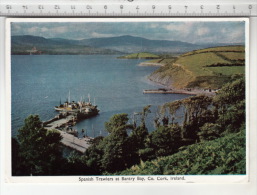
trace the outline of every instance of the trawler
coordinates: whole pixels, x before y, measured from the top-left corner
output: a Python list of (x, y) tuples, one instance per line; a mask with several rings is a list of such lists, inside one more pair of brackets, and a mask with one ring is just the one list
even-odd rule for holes
[[(98, 111), (97, 105), (91, 103), (90, 101), (90, 97), (89, 95), (88, 102), (84, 101), (81, 97), (81, 100), (76, 102), (74, 101), (70, 101), (70, 98), (68, 100), (62, 104), (60, 100), (60, 105), (54, 107), (55, 110), (60, 112), (60, 114), (65, 115), (70, 115), (70, 114), (74, 115), (76, 119), (80, 120), (81, 119), (87, 118), (98, 115), (99, 113), (99, 109)], [(69, 98), (70, 96), (69, 94)]]

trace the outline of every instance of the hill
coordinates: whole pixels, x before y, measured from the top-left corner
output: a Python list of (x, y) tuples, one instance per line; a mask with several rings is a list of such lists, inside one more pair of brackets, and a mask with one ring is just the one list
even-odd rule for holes
[(160, 40), (152, 40), (140, 37), (137, 37), (128, 35), (124, 35), (124, 36), (113, 37), (103, 38), (94, 38), (81, 40), (81, 43), (90, 46), (102, 48), (106, 48), (126, 53), (134, 53), (147, 52), (154, 53), (183, 52), (190, 51), (195, 49), (204, 48), (202, 46), (185, 42), (178, 41)]
[(141, 53), (135, 53), (124, 56), (118, 57), (120, 59), (157, 59), (161, 57), (159, 56), (154, 54), (143, 52)]
[[(11, 48), (12, 54), (28, 54), (27, 50), (31, 50), (34, 46), (44, 54), (114, 54), (147, 53), (163, 54), (172, 53), (178, 53), (180, 54), (194, 50), (201, 49), (214, 45), (212, 44), (194, 44), (180, 41), (158, 40), (152, 40), (140, 37), (131, 36), (127, 35), (114, 37), (100, 38), (94, 38), (78, 40), (65, 39), (61, 38), (46, 38), (37, 36), (25, 35), (20, 36), (11, 36)], [(218, 43), (215, 45), (227, 45), (224, 43)]]
[(12, 54), (28, 54), (27, 50), (31, 50), (31, 48), (35, 47), (43, 53), (46, 54), (113, 54), (136, 53), (146, 52), (155, 53), (182, 53), (198, 49), (205, 48), (206, 46), (184, 42), (179, 41), (159, 40), (153, 40), (147, 39), (140, 37), (136, 37), (127, 35), (115, 37), (101, 38), (94, 38), (79, 40), (75, 40), (59, 38), (46, 38), (37, 36), (25, 35), (20, 36), (12, 36), (11, 39)]
[(112, 50), (110, 49), (98, 48), (80, 44), (80, 41), (63, 39), (47, 39), (43, 37), (42, 37), (26, 35), (24, 36), (12, 36), (11, 39), (11, 53), (13, 54), (22, 55), (26, 55), (30, 54), (29, 50), (32, 50), (33, 47), (37, 47), (35, 48), (40, 51), (41, 54), (54, 55), (59, 55), (64, 54), (69, 55), (73, 55), (100, 54), (122, 54), (121, 52)]
[(245, 55), (244, 46), (226, 46), (220, 47), (210, 48), (192, 51), (179, 56), (176, 58), (166, 60), (166, 65), (160, 68), (150, 75), (150, 80), (154, 81), (172, 88), (210, 88), (214, 89), (219, 88), (225, 83), (229, 81), (233, 77), (237, 75), (243, 75), (245, 72)]

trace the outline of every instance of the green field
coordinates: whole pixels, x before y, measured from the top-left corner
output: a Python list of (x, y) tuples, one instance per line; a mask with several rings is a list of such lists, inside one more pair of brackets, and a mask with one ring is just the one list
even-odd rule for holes
[(184, 88), (188, 87), (193, 88), (199, 87), (200, 88), (219, 88), (234, 75), (243, 75), (245, 72), (245, 68), (244, 64), (245, 58), (244, 46), (229, 46), (227, 47), (220, 47), (204, 49), (194, 51), (186, 53), (178, 57), (174, 60), (166, 59), (166, 66), (163, 67), (154, 72), (149, 78), (154, 81), (155, 81), (157, 77), (158, 83), (162, 83), (162, 79), (163, 80), (167, 81), (168, 76), (172, 81), (172, 86), (168, 87), (179, 88)]
[(208, 53), (202, 53), (196, 54), (189, 56), (182, 57), (178, 59), (175, 63), (185, 67), (187, 70), (191, 71), (194, 75), (195, 76), (205, 76), (209, 75), (212, 76), (213, 74), (213, 72), (209, 70), (210, 69), (205, 67), (207, 66), (218, 63), (227, 64), (232, 64), (228, 61), (223, 59), (212, 52)]
[(240, 52), (244, 53), (245, 51), (243, 46), (239, 45), (240, 46), (229, 46), (217, 47), (202, 49), (189, 52), (182, 55), (183, 56), (191, 55), (199, 53), (214, 52)]
[(135, 53), (124, 56), (118, 57), (120, 59), (158, 59), (161, 57), (159, 56), (154, 54), (143, 52), (139, 53)]
[(222, 55), (226, 58), (230, 59), (231, 60), (244, 60), (245, 58), (245, 53), (243, 52), (238, 53), (240, 52), (219, 52), (218, 54)]
[(225, 75), (230, 76), (236, 74), (240, 74), (244, 73), (245, 69), (245, 67), (243, 66), (233, 66), (229, 67), (208, 67), (208, 70), (212, 71), (215, 74), (221, 75)]

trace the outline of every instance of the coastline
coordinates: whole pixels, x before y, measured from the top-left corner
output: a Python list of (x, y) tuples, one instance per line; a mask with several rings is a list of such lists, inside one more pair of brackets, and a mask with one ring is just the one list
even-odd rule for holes
[(140, 66), (157, 66), (162, 67), (160, 66), (164, 66), (167, 64), (158, 63), (144, 62), (141, 63), (137, 65)]
[(216, 95), (216, 94), (218, 90), (214, 89), (206, 88), (207, 89), (199, 88), (186, 88), (180, 89), (172, 87), (172, 85), (166, 85), (156, 81), (150, 78), (150, 76), (149, 75), (146, 79), (151, 82), (160, 87), (156, 89), (147, 89), (143, 90), (143, 93), (146, 94), (179, 94), (196, 95), (203, 95), (212, 96)]
[(144, 94), (178, 94), (195, 95), (204, 95), (211, 96), (215, 95), (217, 91), (214, 91), (210, 89), (211, 90), (203, 89), (173, 89), (175, 88), (171, 89), (166, 89), (167, 88), (163, 89), (148, 89), (143, 91)]

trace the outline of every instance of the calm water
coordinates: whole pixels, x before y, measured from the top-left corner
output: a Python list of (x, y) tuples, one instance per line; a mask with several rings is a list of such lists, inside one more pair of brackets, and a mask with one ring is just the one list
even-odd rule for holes
[(103, 55), (85, 55), (81, 56), (61, 55), (57, 56), (51, 55), (31, 55), (18, 56), (13, 55), (11, 60), (12, 88), (12, 135), (16, 137), (18, 129), (23, 125), (24, 119), (31, 114), (38, 114), (42, 121), (48, 120), (58, 114), (53, 108), (60, 103), (60, 99), (64, 102), (67, 98), (70, 90), (71, 96), (71, 100), (77, 101), (82, 97), (87, 98), (89, 93), (93, 102), (94, 99), (100, 110), (100, 115), (83, 121), (77, 124), (75, 128), (80, 132), (82, 128), (86, 129), (89, 136), (107, 135), (107, 133), (104, 129), (104, 122), (108, 121), (111, 116), (118, 113), (128, 113), (130, 117), (135, 112), (140, 112), (145, 105), (152, 105), (152, 112), (149, 116), (148, 125), (149, 130), (153, 130), (153, 125), (152, 120), (155, 116), (155, 111), (158, 105), (171, 101), (187, 97), (187, 95), (163, 94), (143, 94), (143, 89), (150, 89), (160, 87), (150, 82), (145, 78), (154, 71), (157, 67), (141, 67), (137, 65), (143, 60), (132, 60), (116, 59), (117, 56)]

